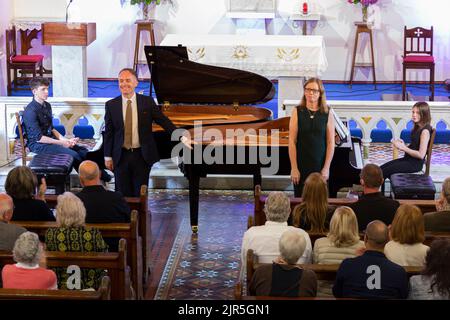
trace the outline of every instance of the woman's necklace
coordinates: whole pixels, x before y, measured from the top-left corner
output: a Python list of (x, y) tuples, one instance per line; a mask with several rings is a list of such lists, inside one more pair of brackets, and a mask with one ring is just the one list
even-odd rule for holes
[(306, 108), (309, 114), (310, 118), (310, 119), (314, 119), (315, 115), (316, 114), (318, 110), (314, 111), (312, 111), (307, 108)]

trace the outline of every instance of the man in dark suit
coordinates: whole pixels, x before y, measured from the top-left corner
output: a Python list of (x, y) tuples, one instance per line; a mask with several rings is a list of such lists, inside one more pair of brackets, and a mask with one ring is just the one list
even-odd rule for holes
[(102, 185), (100, 179), (100, 171), (98, 165), (92, 161), (86, 160), (81, 163), (79, 169), (79, 176), (81, 184), (83, 188), (77, 195), (82, 201), (86, 209), (86, 223), (115, 223), (130, 222), (130, 209), (127, 203), (121, 193), (107, 190)]
[(350, 205), (350, 206), (354, 211), (357, 217), (359, 228), (360, 231), (365, 230), (368, 223), (374, 220), (381, 220), (387, 225), (391, 224), (396, 211), (399, 206), (398, 201), (387, 198), (380, 192), (380, 188), (384, 181), (382, 172), (379, 166), (372, 164), (368, 164), (361, 170), (360, 182), (363, 187), (363, 194), (358, 201)]
[[(87, 160), (81, 163), (79, 167), (79, 176), (81, 184), (83, 188), (77, 195), (82, 201), (86, 209), (86, 223), (130, 223), (130, 208), (120, 192), (115, 192), (107, 190), (102, 186), (100, 179), (100, 170), (98, 166), (95, 162)], [(105, 238), (105, 241), (108, 245), (110, 251), (118, 251), (118, 246), (119, 238)]]
[[(104, 143), (105, 165), (109, 170), (114, 171), (116, 191), (122, 192), (124, 196), (130, 196), (135, 197), (139, 196), (141, 185), (148, 185), (149, 176), (152, 165), (160, 160), (152, 131), (152, 125), (153, 121), (160, 125), (170, 134), (176, 129), (172, 122), (162, 113), (151, 97), (134, 93), (139, 82), (133, 69), (125, 68), (119, 72), (119, 87), (122, 95), (106, 102)], [(189, 139), (183, 137), (181, 141), (187, 145)]]
[(343, 260), (337, 272), (333, 291), (334, 297), (343, 298), (405, 299), (408, 297), (409, 285), (407, 274), (404, 268), (394, 263), (387, 259), (384, 253), (384, 248), (389, 239), (388, 228), (382, 221), (376, 220), (368, 223), (364, 239), (366, 250), (361, 256)]

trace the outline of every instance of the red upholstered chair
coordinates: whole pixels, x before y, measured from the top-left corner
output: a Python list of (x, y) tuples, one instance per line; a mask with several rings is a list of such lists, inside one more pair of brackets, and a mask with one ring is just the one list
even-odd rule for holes
[[(18, 55), (16, 47), (16, 30), (13, 26), (11, 30), (6, 30), (6, 39), (7, 77), (7, 94), (10, 95), (12, 90), (25, 90), (18, 87), (20, 82), (23, 83), (28, 79), (22, 76), (27, 73), (33, 74), (33, 77), (35, 77), (37, 72), (43, 77), (43, 55)], [(22, 77), (18, 77), (18, 73), (19, 69), (21, 71)], [(11, 70), (13, 73), (13, 78), (11, 81)], [(25, 89), (29, 91), (29, 88)]]
[(430, 85), (431, 95), (430, 100), (434, 101), (434, 72), (435, 64), (433, 54), (433, 25), (430, 30), (420, 27), (415, 27), (408, 30), (405, 25), (404, 30), (404, 47), (403, 64), (402, 97), (404, 101), (406, 97), (406, 69), (426, 69), (430, 70)]

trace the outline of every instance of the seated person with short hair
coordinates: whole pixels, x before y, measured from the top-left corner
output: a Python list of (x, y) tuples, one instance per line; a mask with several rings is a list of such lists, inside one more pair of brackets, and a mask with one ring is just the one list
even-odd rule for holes
[[(56, 210), (56, 219), (57, 227), (47, 229), (45, 236), (46, 251), (75, 252), (108, 252), (108, 247), (99, 230), (95, 228), (87, 228), (85, 225), (86, 210), (81, 200), (73, 194), (68, 192), (58, 196)], [(104, 275), (104, 270), (100, 269), (95, 269), (81, 268), (81, 287), (77, 289), (84, 289), (93, 288), (97, 290), (100, 287), (101, 279)], [(70, 276), (64, 267), (52, 268), (58, 276), (58, 287), (62, 289), (67, 289), (67, 281)]]
[(384, 253), (384, 248), (389, 239), (388, 228), (382, 221), (376, 220), (369, 223), (367, 226), (364, 239), (366, 250), (361, 256), (343, 260), (337, 272), (335, 283), (333, 287), (333, 293), (335, 297), (341, 298), (405, 299), (408, 295), (409, 286), (407, 274), (404, 268), (387, 259)]
[[(116, 192), (105, 189), (102, 185), (100, 179), (100, 170), (97, 164), (93, 161), (85, 160), (80, 164), (79, 171), (79, 176), (81, 184), (83, 188), (77, 195), (82, 201), (86, 209), (86, 223), (130, 223), (130, 209), (126, 201), (120, 192)], [(119, 238), (107, 238), (105, 240), (109, 246), (109, 251), (118, 251), (118, 246)]]
[(271, 264), (265, 264), (260, 266), (256, 269), (250, 282), (249, 291), (251, 295), (262, 296), (304, 297), (315, 297), (317, 290), (317, 277), (314, 271), (302, 268), (296, 264), (299, 259), (303, 254), (306, 247), (306, 242), (305, 237), (294, 230), (287, 230), (282, 235), (279, 241), (279, 246), (280, 256)]
[(39, 263), (44, 254), (42, 245), (37, 234), (30, 232), (23, 232), (16, 241), (13, 251), (13, 257), (17, 264), (5, 265), (2, 271), (3, 288), (16, 289), (32, 289), (55, 290), (57, 289), (57, 279), (56, 275), (53, 271), (40, 267)]
[(394, 218), (395, 213), (400, 204), (398, 201), (387, 198), (380, 191), (380, 187), (384, 184), (383, 173), (379, 166), (372, 164), (366, 164), (362, 170), (360, 176), (360, 182), (363, 187), (363, 195), (358, 200), (358, 201), (349, 205), (355, 213), (358, 221), (359, 230), (364, 231), (368, 223), (374, 220), (381, 220), (387, 225), (391, 224)]
[(14, 224), (10, 224), (9, 222), (13, 216), (13, 209), (14, 207), (12, 198), (8, 195), (4, 193), (0, 193), (0, 250), (8, 251), (12, 251), (16, 240), (23, 233), (27, 231), (26, 229), (20, 226)]
[(254, 226), (247, 230), (244, 234), (241, 251), (241, 275), (244, 275), (246, 268), (246, 258), (248, 249), (252, 249), (254, 253), (258, 256), (261, 263), (270, 263), (279, 256), (279, 250), (278, 243), (281, 236), (286, 230), (293, 230), (303, 236), (306, 241), (306, 248), (297, 263), (311, 263), (312, 247), (309, 235), (304, 230), (292, 226), (288, 226), (287, 221), (290, 215), (291, 208), (289, 199), (285, 193), (279, 191), (275, 191), (270, 193), (266, 201), (264, 209), (267, 221), (261, 226)]

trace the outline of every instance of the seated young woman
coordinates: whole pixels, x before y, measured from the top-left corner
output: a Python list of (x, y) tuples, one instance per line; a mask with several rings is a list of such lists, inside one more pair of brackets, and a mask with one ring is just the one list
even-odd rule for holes
[(418, 172), (422, 170), (430, 139), (432, 130), (431, 124), (431, 114), (429, 105), (425, 102), (417, 102), (412, 109), (412, 119), (414, 126), (411, 132), (411, 141), (410, 145), (406, 146), (402, 139), (395, 139), (392, 143), (394, 147), (405, 153), (404, 157), (392, 160), (382, 165), (383, 177), (386, 179), (390, 179), (391, 175), (398, 173), (411, 173)]

